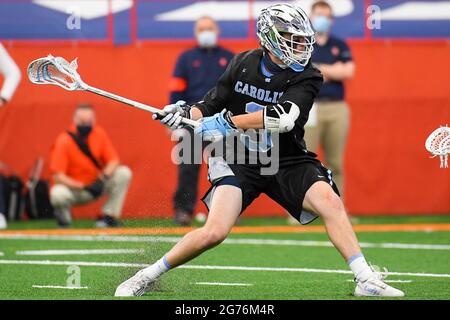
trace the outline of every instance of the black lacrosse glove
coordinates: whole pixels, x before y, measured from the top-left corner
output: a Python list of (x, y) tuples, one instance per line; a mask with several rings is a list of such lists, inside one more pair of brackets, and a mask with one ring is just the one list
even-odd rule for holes
[(99, 198), (103, 193), (105, 188), (105, 184), (104, 180), (100, 179), (98, 179), (91, 184), (85, 187), (84, 190), (85, 190), (90, 193), (93, 197), (95, 199)]

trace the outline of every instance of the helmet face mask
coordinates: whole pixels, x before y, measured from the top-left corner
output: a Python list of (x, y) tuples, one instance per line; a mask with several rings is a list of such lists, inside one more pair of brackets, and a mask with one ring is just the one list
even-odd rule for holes
[(261, 45), (283, 62), (286, 65), (295, 71), (302, 71), (309, 61), (313, 50), (313, 45), (315, 41), (314, 31), (306, 14), (299, 8), (286, 4), (271, 6), (263, 10), (257, 21), (257, 34), (260, 40)]

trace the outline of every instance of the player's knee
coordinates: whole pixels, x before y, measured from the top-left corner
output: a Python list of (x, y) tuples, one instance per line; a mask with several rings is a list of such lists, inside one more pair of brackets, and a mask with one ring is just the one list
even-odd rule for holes
[(335, 217), (341, 212), (345, 212), (344, 206), (340, 198), (329, 185), (327, 186), (322, 182), (315, 186), (314, 193), (310, 198), (311, 205), (315, 209), (318, 214), (324, 218), (331, 217)]
[(332, 209), (333, 212), (339, 211), (340, 212), (345, 210), (342, 201), (338, 195), (332, 190), (327, 190), (324, 195), (324, 203), (325, 201), (327, 207), (331, 209)]
[(117, 167), (114, 173), (114, 178), (119, 182), (126, 183), (130, 181), (132, 177), (132, 172), (129, 168), (129, 167), (121, 165), (122, 166)]
[(51, 188), (50, 193), (50, 198), (51, 204), (55, 207), (57, 207), (68, 206), (70, 201), (71, 196), (71, 192), (68, 187), (65, 186), (60, 184), (56, 184)]
[(227, 232), (218, 228), (205, 228), (204, 231), (204, 241), (205, 247), (210, 248), (218, 245), (225, 240), (228, 234)]

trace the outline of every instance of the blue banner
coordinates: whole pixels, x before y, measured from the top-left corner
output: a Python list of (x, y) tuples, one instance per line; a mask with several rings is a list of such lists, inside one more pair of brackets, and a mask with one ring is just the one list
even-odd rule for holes
[[(261, 9), (277, 2), (273, 1), (196, 1), (104, 0), (34, 0), (22, 1), (0, 0), (0, 39), (23, 40), (107, 40), (110, 28), (115, 43), (129, 43), (134, 36), (140, 40), (152, 40), (189, 39), (193, 37), (193, 25), (197, 18), (207, 15), (216, 19), (221, 27), (222, 38), (244, 39), (253, 36), (250, 32)], [(362, 38), (368, 34), (375, 38), (450, 38), (450, 1), (429, 0), (425, 1), (391, 0), (330, 0), (335, 16), (333, 32), (344, 38)], [(296, 1), (282, 1), (293, 3), (302, 7), (308, 12), (313, 0), (300, 0)], [(132, 35), (134, 29), (136, 34)]]

